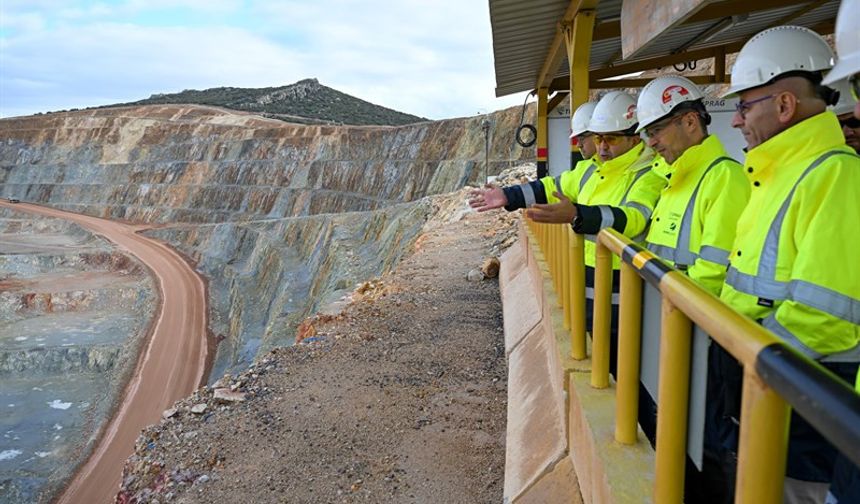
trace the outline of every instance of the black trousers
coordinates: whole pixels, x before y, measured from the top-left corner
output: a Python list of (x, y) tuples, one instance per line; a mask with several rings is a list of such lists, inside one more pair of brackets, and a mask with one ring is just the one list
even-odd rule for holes
[[(796, 479), (813, 482), (831, 482), (838, 450), (813, 428), (803, 417), (792, 411), (790, 419), (789, 440), (786, 476)], [(721, 413), (718, 423), (716, 433), (721, 448), (736, 453), (738, 449), (739, 426), (742, 392), (743, 370), (736, 360), (727, 352), (715, 344), (711, 348), (717, 348), (715, 365), (717, 374), (717, 385), (722, 395)], [(828, 363), (824, 362), (823, 366), (853, 386), (857, 371), (857, 363)]]

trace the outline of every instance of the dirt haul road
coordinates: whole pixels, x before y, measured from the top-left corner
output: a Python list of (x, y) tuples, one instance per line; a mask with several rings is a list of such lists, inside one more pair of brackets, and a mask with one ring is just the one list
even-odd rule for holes
[(7, 208), (71, 221), (111, 241), (146, 265), (158, 281), (161, 302), (160, 311), (156, 313), (150, 335), (121, 401), (102, 433), (93, 452), (56, 502), (68, 504), (112, 503), (119, 488), (123, 464), (132, 453), (137, 436), (144, 427), (159, 421), (161, 414), (177, 400), (188, 395), (202, 383), (207, 358), (205, 285), (200, 277), (180, 255), (160, 242), (136, 234), (137, 227), (106, 220), (23, 203), (13, 204), (2, 201), (0, 205)]

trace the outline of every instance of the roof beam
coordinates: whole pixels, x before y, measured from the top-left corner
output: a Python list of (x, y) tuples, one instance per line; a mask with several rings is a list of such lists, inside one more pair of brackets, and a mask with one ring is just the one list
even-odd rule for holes
[[(803, 8), (805, 12), (828, 2), (810, 2), (810, 0), (726, 0), (706, 5), (680, 23), (681, 26), (712, 20), (717, 20), (727, 16), (749, 14), (754, 12), (787, 7), (792, 5), (807, 4), (816, 5), (810, 9)], [(617, 19), (599, 22), (595, 25), (594, 34), (594, 41), (616, 38), (621, 36), (621, 21)]]
[(621, 14), (621, 32), (625, 35), (621, 38), (623, 59), (631, 58), (644, 49), (663, 33), (680, 24), (699, 10), (710, 0), (675, 0), (668, 2), (661, 0), (623, 0)]
[[(636, 88), (643, 87), (654, 78), (647, 78), (645, 79), (620, 79), (605, 81), (591, 80), (590, 84), (591, 88), (596, 89)], [(714, 75), (696, 75), (692, 76), (685, 76), (690, 80), (696, 84), (702, 85), (713, 84), (720, 82)]]
[(566, 99), (570, 92), (563, 90), (558, 91), (549, 101), (547, 107), (548, 113), (553, 111), (560, 103)]
[(536, 80), (535, 89), (543, 87), (548, 87), (552, 80), (555, 76), (562, 61), (565, 55), (564, 46), (564, 35), (561, 26), (564, 24), (571, 23), (578, 12), (582, 9), (593, 9), (597, 4), (599, 0), (571, 0), (562, 18), (556, 27), (555, 34)]
[(682, 62), (694, 61), (711, 58), (716, 56), (719, 49), (724, 48), (724, 52), (728, 54), (739, 51), (745, 42), (745, 39), (728, 45), (709, 48), (699, 49), (645, 59), (628, 63), (624, 63), (605, 68), (596, 69), (591, 71), (591, 76), (597, 79), (604, 79), (621, 75), (663, 67)]
[[(677, 63), (715, 58), (714, 76), (686, 76), (697, 83), (709, 83), (728, 82), (729, 75), (725, 71), (725, 56), (739, 51), (747, 41), (743, 39), (736, 42), (720, 46), (700, 49), (645, 59), (641, 60), (593, 70), (590, 73), (590, 87), (598, 88), (640, 87), (649, 80), (635, 79), (604, 80), (612, 77), (664, 67)], [(814, 31), (823, 35), (831, 33), (835, 30), (835, 20), (828, 20), (809, 27)], [(549, 86), (550, 90), (564, 90), (569, 88), (569, 76), (562, 76), (553, 80)], [(713, 79), (708, 81), (697, 82), (697, 79)]]

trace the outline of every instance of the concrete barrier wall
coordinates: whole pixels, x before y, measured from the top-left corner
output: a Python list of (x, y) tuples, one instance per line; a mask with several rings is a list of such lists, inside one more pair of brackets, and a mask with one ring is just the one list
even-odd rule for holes
[(614, 387), (598, 390), (590, 386), (590, 360), (576, 361), (570, 357), (570, 339), (563, 327), (563, 319), (542, 254), (521, 223), (518, 242), (501, 257), (500, 286), (503, 304), (506, 351), (509, 359), (507, 444), (504, 495), (505, 503), (606, 503), (651, 502), (654, 477), (654, 453), (641, 431), (637, 445), (623, 446), (614, 441), (615, 410)]

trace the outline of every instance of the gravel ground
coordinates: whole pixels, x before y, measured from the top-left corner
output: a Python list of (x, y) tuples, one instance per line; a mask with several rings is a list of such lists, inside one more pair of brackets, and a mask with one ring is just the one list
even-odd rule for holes
[(501, 212), (461, 215), (463, 193), (440, 204), (443, 216), (417, 241), (414, 252), (394, 272), (357, 288), (353, 301), (338, 316), (317, 316), (299, 328), (303, 344), (273, 351), (240, 376), (225, 376), (212, 387), (204, 387), (166, 412), (162, 423), (143, 432), (124, 471), (124, 483), (116, 502), (245, 503), (354, 503), (479, 503), (502, 502), (507, 391), (501, 304), (497, 278), (483, 279), (472, 271), (512, 241), (514, 216)]

